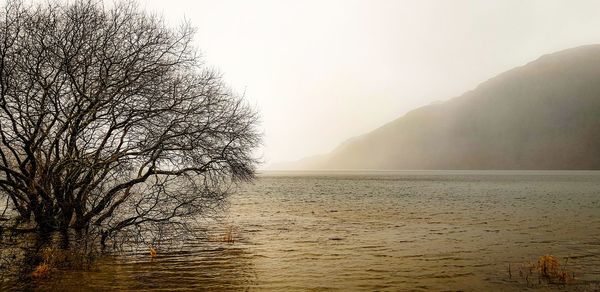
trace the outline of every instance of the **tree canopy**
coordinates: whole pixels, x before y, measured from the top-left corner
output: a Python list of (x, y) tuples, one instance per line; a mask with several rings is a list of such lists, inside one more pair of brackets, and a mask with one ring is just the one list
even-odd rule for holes
[(226, 196), (230, 184), (253, 178), (256, 161), (251, 152), (261, 141), (257, 128), (257, 114), (246, 102), (227, 87), (218, 73), (205, 67), (193, 45), (193, 29), (187, 22), (176, 28), (168, 27), (161, 18), (142, 11), (133, 2), (120, 2), (108, 8), (95, 1), (55, 2), (27, 5), (19, 1), (9, 1), (0, 14), (0, 195), (19, 224), (28, 224), (38, 230), (95, 229), (106, 239), (118, 231), (132, 231), (169, 224), (181, 224), (215, 206)]

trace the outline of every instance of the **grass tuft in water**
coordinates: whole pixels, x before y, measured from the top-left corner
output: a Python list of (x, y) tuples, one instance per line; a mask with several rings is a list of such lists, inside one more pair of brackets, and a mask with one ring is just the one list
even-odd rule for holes
[[(517, 266), (518, 273), (520, 277), (525, 279), (527, 285), (534, 284), (536, 279), (538, 284), (555, 284), (562, 285), (572, 283), (575, 279), (575, 272), (568, 270), (568, 258), (565, 259), (564, 263), (561, 263), (558, 258), (552, 255), (544, 255), (539, 257), (536, 262), (529, 262), (528, 264), (518, 265)], [(508, 269), (509, 277), (512, 278), (512, 269), (509, 263)]]
[(31, 278), (46, 278), (50, 276), (52, 272), (58, 269), (63, 269), (67, 268), (69, 269), (88, 270), (90, 269), (95, 258), (95, 255), (91, 253), (87, 253), (83, 251), (79, 251), (71, 249), (63, 249), (55, 247), (45, 247), (39, 253), (41, 261), (36, 265), (31, 274)]
[(536, 264), (536, 269), (540, 277), (551, 283), (564, 284), (573, 280), (574, 278), (574, 274), (570, 273), (566, 270), (566, 265), (561, 265), (556, 257), (551, 255), (544, 255), (539, 258)]
[(234, 233), (233, 226), (230, 225), (226, 230), (225, 234), (223, 235), (222, 242), (230, 243), (234, 243)]
[(233, 243), (235, 242), (236, 234), (235, 228), (231, 225), (230, 225), (223, 229), (222, 234), (220, 230), (217, 234), (211, 235), (208, 236), (208, 240), (212, 242)]
[(156, 248), (155, 248), (152, 246), (150, 246), (150, 255), (153, 259), (154, 258), (157, 256), (157, 252)]
[(50, 267), (47, 263), (42, 263), (38, 265), (31, 274), (32, 277), (35, 278), (45, 278), (49, 276), (51, 268)]

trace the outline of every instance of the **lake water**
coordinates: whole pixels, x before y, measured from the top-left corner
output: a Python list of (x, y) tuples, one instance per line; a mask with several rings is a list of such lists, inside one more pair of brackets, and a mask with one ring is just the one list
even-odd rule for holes
[[(600, 287), (600, 172), (472, 172), (425, 171), (417, 172), (268, 173), (261, 175), (255, 183), (243, 186), (231, 199), (231, 205), (226, 215), (209, 233), (217, 240), (231, 228), (235, 242), (190, 240), (180, 249), (159, 252), (157, 258), (150, 258), (146, 252), (134, 252), (102, 258), (91, 271), (61, 271), (49, 279), (37, 280), (26, 287), (42, 290), (178, 290), (279, 290), (283, 291), (320, 290), (387, 290), (391, 291), (430, 290), (496, 291), (503, 290), (562, 290), (597, 291)], [(529, 263), (549, 253), (560, 260), (576, 278), (565, 286), (546, 284), (534, 276), (519, 275)]]

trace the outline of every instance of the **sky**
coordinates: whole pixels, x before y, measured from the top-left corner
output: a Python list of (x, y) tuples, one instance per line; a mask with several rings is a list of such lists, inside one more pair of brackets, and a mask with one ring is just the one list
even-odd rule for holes
[(420, 106), (458, 96), (497, 74), (532, 61), (545, 54), (573, 47), (600, 42), (600, 1), (513, 1), (509, 0), (487, 1), (445, 1), (327, 0), (311, 1), (273, 0), (236, 1), (230, 0), (139, 0), (140, 7), (163, 15), (169, 24), (176, 25), (187, 19), (197, 28), (196, 43), (206, 64), (222, 73), (229, 85), (239, 93), (244, 93), (249, 103), (259, 111), (264, 141), (257, 153), (267, 167), (271, 163), (297, 160), (308, 156), (327, 153), (347, 139), (367, 133)]

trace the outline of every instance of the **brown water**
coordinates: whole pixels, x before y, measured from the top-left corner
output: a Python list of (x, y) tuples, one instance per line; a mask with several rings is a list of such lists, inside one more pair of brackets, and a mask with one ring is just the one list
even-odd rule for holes
[[(228, 215), (213, 229), (213, 239), (221, 236), (229, 225), (233, 226), (235, 243), (200, 240), (187, 241), (182, 248), (169, 251), (159, 250), (158, 257), (151, 259), (146, 252), (133, 252), (102, 258), (91, 271), (60, 271), (50, 278), (27, 283), (20, 287), (42, 290), (99, 290), (208, 290), (212, 291), (267, 290), (368, 290), (463, 290), (474, 291), (523, 290), (564, 290), (591, 291), (600, 290), (600, 172), (395, 172), (355, 173), (272, 173), (261, 176), (254, 184), (245, 186), (232, 198)], [(568, 258), (568, 270), (575, 273), (575, 282), (565, 286), (542, 284), (535, 278), (525, 280), (517, 274), (520, 267), (544, 254), (551, 254), (563, 261)], [(509, 263), (512, 267), (511, 278), (508, 272)]]

